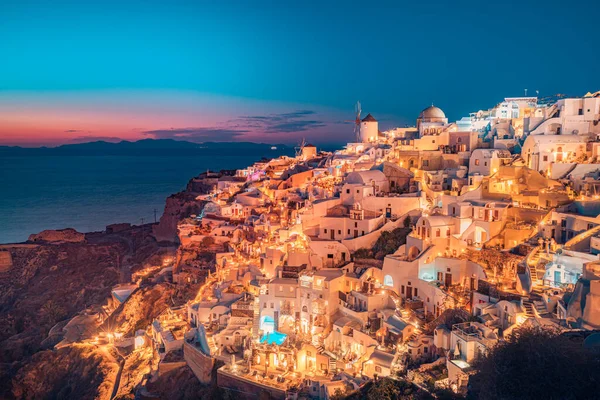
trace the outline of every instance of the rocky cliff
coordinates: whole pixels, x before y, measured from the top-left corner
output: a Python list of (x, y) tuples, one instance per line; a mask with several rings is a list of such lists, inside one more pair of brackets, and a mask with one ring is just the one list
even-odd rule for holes
[(13, 266), (11, 253), (8, 251), (0, 251), (0, 273), (8, 272), (12, 267)]
[(164, 212), (160, 219), (159, 224), (153, 226), (153, 232), (158, 242), (164, 241), (174, 243), (178, 243), (177, 230), (177, 223), (181, 220), (188, 217), (193, 214), (199, 214), (204, 206), (205, 202), (196, 200), (197, 193), (182, 191), (167, 198)]
[(42, 245), (20, 246), (10, 248), (13, 261), (13, 269), (0, 277), (0, 361), (7, 362), (17, 360), (35, 353), (51, 327), (58, 322), (74, 315), (90, 304), (101, 304), (110, 294), (111, 287), (119, 282), (119, 272), (117, 268), (116, 255), (125, 250), (118, 244), (96, 245), (66, 243), (58, 245)]
[(36, 354), (21, 368), (13, 379), (12, 394), (15, 398), (32, 399), (44, 399), (48, 398), (61, 399), (110, 399), (119, 366), (114, 357), (106, 348), (87, 345), (77, 345), (53, 351), (43, 351)]
[(186, 297), (176, 285), (164, 282), (153, 286), (144, 287), (137, 290), (131, 295), (127, 302), (120, 306), (104, 324), (106, 328), (119, 325), (121, 332), (127, 336), (133, 335), (137, 329), (146, 329), (155, 318), (167, 308), (183, 304), (193, 293), (188, 293)]
[[(48, 393), (54, 393), (53, 384), (59, 385), (63, 375), (50, 375), (38, 378), (45, 382), (31, 392), (23, 384), (30, 385), (27, 376), (33, 376), (39, 363), (43, 365), (68, 359), (71, 355), (46, 351), (60, 339), (60, 335), (49, 335), (51, 328), (55, 325), (59, 326), (91, 305), (100, 306), (110, 297), (111, 288), (128, 277), (128, 273), (144, 266), (145, 261), (162, 252), (151, 234), (151, 227), (147, 225), (114, 234), (95, 233), (86, 235), (83, 242), (45, 242), (2, 246), (2, 250), (11, 253), (12, 268), (0, 274), (0, 363), (4, 368), (0, 369), (0, 398), (46, 398)], [(88, 363), (88, 357), (78, 358), (73, 354), (74, 360), (63, 373), (73, 375), (76, 381), (80, 375), (90, 378), (98, 372), (99, 379), (103, 372), (87, 371), (98, 366), (96, 362)], [(72, 398), (86, 398), (87, 393)], [(76, 383), (73, 390), (79, 391)]]
[(214, 381), (211, 385), (204, 385), (199, 382), (189, 367), (183, 366), (167, 373), (159, 377), (148, 385), (148, 391), (154, 395), (161, 399), (179, 400), (192, 399), (228, 400), (234, 397), (228, 392), (219, 388)]
[[(54, 345), (64, 340), (66, 327), (77, 318), (94, 318), (81, 312), (92, 307), (97, 311), (110, 298), (111, 290), (118, 283), (130, 282), (132, 273), (150, 267), (160, 266), (166, 254), (174, 255), (174, 251), (158, 241), (177, 242), (177, 222), (193, 214), (199, 214), (205, 203), (196, 200), (198, 187), (193, 185), (190, 189), (169, 197), (159, 224), (136, 226), (121, 224), (108, 226), (106, 231), (83, 234), (71, 229), (45, 231), (30, 236), (27, 243), (0, 246), (0, 399), (26, 398), (30, 399), (53, 398), (111, 398), (121, 355), (111, 353), (110, 346), (88, 344), (88, 330), (78, 340), (84, 341), (54, 350)], [(166, 282), (138, 288), (126, 302), (117, 309), (101, 328), (108, 331), (118, 326), (122, 333), (132, 334), (138, 329), (145, 329), (153, 319), (169, 306), (181, 305), (196, 294), (198, 284), (179, 287)], [(138, 382), (136, 373), (147, 368), (145, 361), (148, 357), (141, 356), (130, 381), (125, 378), (122, 394), (129, 396)]]
[(33, 234), (29, 236), (28, 241), (31, 242), (46, 242), (50, 243), (57, 242), (63, 242), (80, 243), (85, 240), (85, 234), (78, 232), (75, 229), (69, 228), (65, 229), (59, 230), (45, 230), (37, 234)]

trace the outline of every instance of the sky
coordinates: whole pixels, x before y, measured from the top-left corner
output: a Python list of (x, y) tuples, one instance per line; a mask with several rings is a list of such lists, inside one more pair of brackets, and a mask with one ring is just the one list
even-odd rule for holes
[(197, 141), (249, 141), (296, 144), (303, 138), (321, 145), (353, 141), (354, 103), (360, 99), (364, 115), (370, 111), (380, 122), (380, 129), (413, 124), (421, 109), (433, 104), (443, 109), (451, 121), (492, 106), (508, 97), (538, 90), (541, 96), (562, 93), (577, 96), (600, 89), (597, 18), (600, 13), (600, 1), (586, 0), (575, 3), (554, 0), (490, 1), (310, 1), (155, 1), (149, 0), (59, 1), (0, 0), (0, 145), (47, 146), (96, 140), (170, 138)]

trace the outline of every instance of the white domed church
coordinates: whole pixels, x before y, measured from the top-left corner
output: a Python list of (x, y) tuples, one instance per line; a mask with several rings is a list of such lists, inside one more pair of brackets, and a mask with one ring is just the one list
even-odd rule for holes
[(417, 119), (417, 127), (420, 136), (440, 134), (444, 127), (448, 125), (448, 119), (443, 111), (439, 108), (433, 105), (422, 111)]

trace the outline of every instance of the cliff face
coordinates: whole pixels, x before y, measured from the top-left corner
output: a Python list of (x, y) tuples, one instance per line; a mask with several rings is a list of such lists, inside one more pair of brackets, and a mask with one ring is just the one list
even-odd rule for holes
[(167, 283), (163, 283), (149, 287), (141, 288), (132, 293), (128, 300), (116, 310), (104, 324), (105, 329), (115, 326), (121, 327), (122, 333), (126, 336), (130, 336), (134, 334), (137, 329), (146, 329), (149, 324), (163, 311), (167, 308), (173, 305), (171, 299), (177, 297), (177, 290), (174, 285)]
[[(84, 349), (77, 353), (63, 353), (69, 350), (45, 351), (61, 340), (60, 326), (87, 307), (105, 305), (113, 286), (128, 278), (128, 273), (142, 267), (148, 259), (162, 252), (151, 234), (150, 225), (114, 234), (95, 233), (86, 235), (84, 243), (63, 242), (9, 245), (2, 246), (2, 250), (10, 253), (12, 268), (0, 274), (0, 364), (5, 363), (0, 371), (0, 398), (10, 398), (12, 392), (18, 398), (45, 398), (52, 392), (56, 397), (65, 376), (75, 376), (66, 385), (73, 385), (74, 393), (83, 390), (77, 384), (80, 375), (92, 380), (106, 376), (102, 369), (96, 372), (103, 364)], [(66, 369), (49, 373), (53, 362), (66, 364)], [(67, 393), (62, 397), (77, 398), (91, 398), (95, 396), (84, 391), (81, 396)], [(40, 385), (28, 382), (37, 373)], [(29, 392), (22, 384), (32, 388), (33, 392)], [(11, 382), (16, 383), (18, 387), (11, 387)], [(51, 328), (57, 326), (49, 336)]]
[(183, 366), (158, 377), (156, 381), (149, 383), (148, 388), (149, 392), (161, 399), (179, 400), (192, 399), (232, 399), (229, 393), (217, 387), (215, 383), (208, 385), (204, 385), (199, 382), (191, 370), (188, 366)]
[(0, 276), (0, 361), (9, 362), (21, 359), (36, 352), (52, 326), (58, 322), (68, 318), (92, 304), (101, 304), (110, 294), (111, 287), (119, 282), (119, 272), (116, 265), (116, 255), (124, 250), (119, 244), (103, 245), (92, 245), (67, 243), (58, 245), (34, 245), (13, 247), (9, 249), (13, 260), (13, 267), (11, 271)]
[(196, 201), (197, 193), (185, 191), (170, 196), (166, 201), (164, 212), (160, 219), (159, 224), (153, 226), (153, 232), (157, 241), (165, 241), (173, 243), (178, 243), (177, 230), (177, 223), (181, 220), (193, 214), (199, 214), (204, 206), (205, 202), (201, 201)]
[(198, 193), (208, 193), (212, 191), (216, 187), (218, 183), (218, 179), (216, 178), (210, 179), (205, 176), (201, 176), (203, 177), (192, 178), (188, 183), (186, 190), (187, 192)]
[(17, 373), (12, 382), (12, 395), (16, 398), (30, 399), (53, 398), (102, 399), (110, 399), (118, 368), (118, 364), (115, 359), (105, 348), (88, 345), (80, 345), (76, 346), (63, 348), (56, 351), (43, 351), (38, 353)]
[(205, 173), (190, 179), (184, 191), (172, 195), (167, 198), (163, 215), (161, 217), (158, 225), (153, 225), (153, 232), (157, 241), (164, 241), (174, 243), (178, 243), (177, 230), (177, 223), (183, 219), (188, 217), (192, 214), (198, 215), (202, 210), (206, 202), (202, 201), (196, 201), (195, 199), (198, 195), (209, 193), (217, 186), (218, 181), (218, 177), (207, 177)]
[[(79, 398), (111, 398), (120, 356), (110, 353), (110, 347), (82, 342), (51, 350), (65, 335), (64, 327), (76, 318), (95, 318), (80, 314), (83, 310), (92, 307), (97, 310), (110, 298), (112, 288), (119, 283), (130, 282), (131, 273), (144, 267), (160, 265), (165, 254), (173, 252), (173, 248), (159, 246), (158, 241), (177, 242), (177, 225), (180, 220), (201, 212), (205, 202), (195, 200), (199, 186), (168, 197), (160, 224), (131, 227), (128, 223), (109, 226), (106, 231), (83, 234), (71, 229), (45, 231), (30, 236), (28, 243), (0, 246), (0, 398)], [(199, 285), (180, 287), (164, 282), (149, 286), (142, 286), (112, 315), (102, 328), (111, 330), (118, 326), (122, 333), (132, 334), (138, 329), (144, 329), (166, 308), (183, 304), (195, 295)], [(137, 372), (147, 368), (144, 355), (133, 369)], [(139, 382), (132, 378), (130, 383), (133, 388)]]
[(6, 251), (0, 251), (0, 273), (8, 272), (12, 267), (12, 257), (10, 252)]

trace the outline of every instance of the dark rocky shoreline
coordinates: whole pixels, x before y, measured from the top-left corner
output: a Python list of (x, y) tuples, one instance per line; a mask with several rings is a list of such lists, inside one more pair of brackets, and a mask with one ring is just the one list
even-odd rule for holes
[[(167, 197), (163, 215), (158, 223), (135, 226), (128, 224), (112, 224), (103, 232), (80, 233), (72, 229), (50, 230), (31, 235), (26, 243), (0, 245), (1, 264), (0, 273), (0, 383), (0, 398), (47, 398), (51, 392), (59, 398), (87, 398), (104, 397), (106, 390), (105, 386), (112, 378), (115, 360), (111, 355), (87, 349), (64, 349), (54, 350), (53, 346), (61, 340), (61, 324), (65, 325), (70, 319), (84, 311), (97, 312), (110, 296), (112, 287), (130, 281), (131, 273), (141, 269), (154, 258), (166, 254), (174, 254), (177, 244), (177, 222), (200, 211), (204, 203), (194, 200), (202, 190), (191, 179), (186, 190)], [(144, 311), (145, 321), (154, 318), (161, 300)], [(58, 362), (62, 367), (51, 374), (43, 373), (44, 377), (40, 380), (38, 375)], [(173, 297), (173, 289), (168, 289), (169, 298)]]

